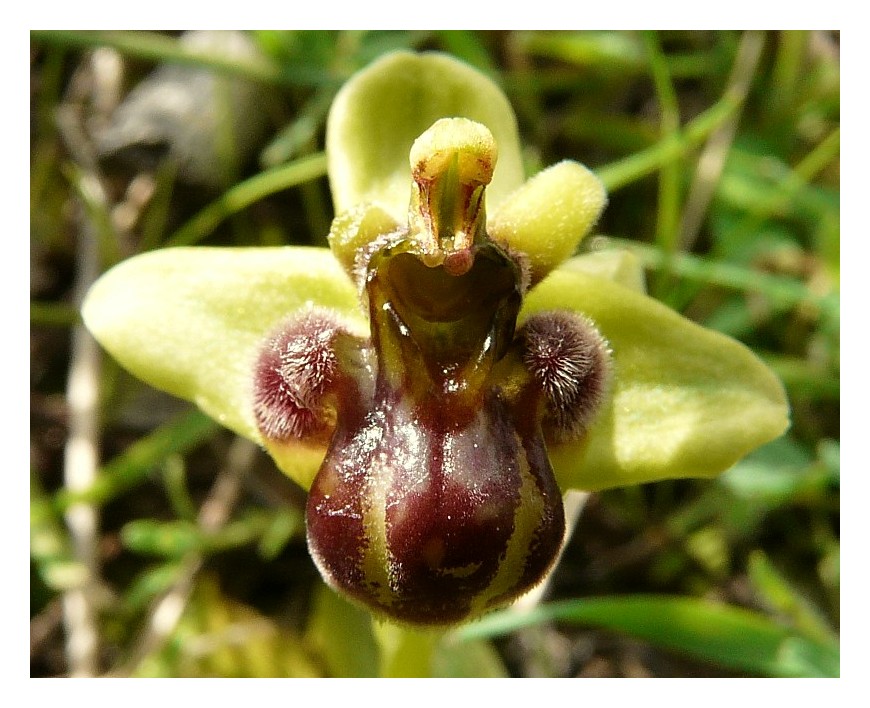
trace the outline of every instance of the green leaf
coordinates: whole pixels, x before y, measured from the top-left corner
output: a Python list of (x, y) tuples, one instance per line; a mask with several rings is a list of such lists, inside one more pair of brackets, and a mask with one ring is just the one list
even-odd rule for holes
[(275, 560), (292, 538), (299, 536), (304, 538), (305, 528), (304, 514), (299, 508), (289, 507), (275, 510), (258, 543), (258, 553), (266, 560)]
[(135, 552), (172, 558), (180, 558), (190, 552), (202, 550), (207, 543), (202, 531), (193, 522), (179, 520), (162, 522), (152, 519), (137, 519), (127, 523), (121, 530), (121, 539), (125, 547)]
[[(282, 320), (312, 303), (331, 308), (343, 316), (353, 329), (368, 334), (355, 288), (327, 249), (286, 247), (237, 249), (195, 248), (166, 249), (134, 257), (109, 270), (91, 289), (82, 308), (84, 321), (97, 340), (128, 370), (148, 384), (195, 403), (200, 409), (234, 432), (262, 444), (254, 419), (251, 398), (253, 367), (260, 346)], [(284, 460), (284, 471), (305, 483), (320, 464), (317, 455), (299, 455), (297, 460)]]
[(37, 475), (31, 469), (30, 500), (30, 550), (31, 562), (37, 569), (42, 581), (50, 590), (59, 591), (80, 586), (87, 581), (89, 572), (86, 566), (73, 558), (71, 543), (57, 511), (43, 488)]
[(136, 611), (144, 609), (158, 594), (166, 591), (178, 581), (184, 571), (184, 565), (176, 559), (171, 559), (155, 566), (149, 567), (132, 580), (124, 593), (125, 604), (128, 609)]
[(549, 452), (561, 489), (574, 488), (593, 490), (677, 477), (711, 477), (723, 472), (751, 450), (779, 436), (788, 427), (788, 407), (782, 385), (773, 373), (745, 346), (725, 336), (703, 328), (656, 301), (620, 285), (581, 271), (582, 260), (578, 257), (569, 268), (559, 268), (528, 295), (520, 318), (539, 311), (562, 308), (585, 314), (594, 321), (608, 341), (613, 352), (612, 395), (583, 442), (552, 446)]
[(520, 146), (514, 113), (502, 90), (484, 75), (449, 56), (435, 53), (421, 54), (397, 52), (385, 56), (351, 78), (337, 95), (328, 119), (326, 140), (330, 181), (336, 214), (363, 202), (376, 202), (401, 223), (405, 222), (411, 193), (410, 148), (414, 141), (438, 119), (448, 117), (463, 117), (482, 123), (492, 132), (498, 146), (499, 156), (493, 180), (487, 190), (487, 204), (493, 209), (524, 182)]
[(836, 644), (816, 641), (792, 630), (779, 626), (760, 614), (743, 609), (690, 598), (630, 596), (626, 597), (573, 600), (541, 606), (528, 612), (507, 611), (495, 613), (457, 631), (453, 636), (467, 640), (493, 637), (547, 621), (563, 621), (618, 631), (691, 656), (727, 667), (760, 675), (790, 677), (839, 677), (839, 650)]
[(821, 610), (812, 602), (810, 598), (777, 569), (764, 551), (757, 549), (750, 555), (748, 569), (749, 579), (757, 594), (763, 599), (765, 606), (785, 618), (795, 627), (807, 636), (822, 642), (837, 642), (837, 635), (828, 625)]

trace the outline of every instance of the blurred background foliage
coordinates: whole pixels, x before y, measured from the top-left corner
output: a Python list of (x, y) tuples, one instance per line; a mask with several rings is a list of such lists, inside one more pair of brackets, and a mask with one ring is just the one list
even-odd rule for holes
[[(31, 33), (31, 608), (32, 676), (833, 676), (839, 672), (839, 36), (837, 32), (266, 31), (205, 36), (174, 33), (40, 31)], [(635, 250), (646, 268), (650, 293), (693, 319), (747, 343), (783, 378), (792, 406), (793, 425), (787, 435), (757, 451), (715, 481), (679, 480), (602, 492), (589, 498), (542, 603), (525, 614), (507, 610), (444, 636), (394, 632), (325, 591), (305, 549), (302, 491), (280, 475), (264, 454), (190, 408), (137, 382), (100, 353), (79, 327), (77, 299), (102, 269), (135, 253), (175, 244), (251, 245), (324, 244), (332, 214), (322, 149), (326, 112), (343, 81), (374, 58), (397, 48), (446, 51), (489, 74), (503, 87), (517, 111), (528, 174), (567, 157), (583, 162), (602, 176), (611, 201), (587, 250), (617, 245)]]

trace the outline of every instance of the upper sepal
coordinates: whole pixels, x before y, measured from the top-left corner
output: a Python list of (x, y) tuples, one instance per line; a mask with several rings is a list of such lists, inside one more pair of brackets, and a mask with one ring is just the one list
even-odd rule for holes
[(385, 56), (353, 76), (337, 95), (328, 118), (326, 139), (330, 182), (336, 214), (363, 202), (377, 202), (400, 222), (405, 223), (411, 192), (412, 176), (408, 158), (413, 142), (440, 118), (463, 117), (481, 123), (491, 131), (499, 150), (499, 165), (488, 191), (488, 204), (493, 208), (524, 182), (520, 145), (514, 112), (501, 89), (487, 77), (465, 64), (444, 54), (397, 52)]

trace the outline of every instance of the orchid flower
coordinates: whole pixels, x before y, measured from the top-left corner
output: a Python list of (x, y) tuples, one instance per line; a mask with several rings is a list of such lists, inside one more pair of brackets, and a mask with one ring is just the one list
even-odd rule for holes
[(561, 494), (571, 489), (598, 490), (671, 478), (715, 476), (787, 429), (788, 407), (780, 381), (747, 347), (725, 336), (701, 327), (644, 294), (641, 267), (628, 251), (575, 254), (606, 204), (605, 190), (591, 170), (564, 160), (525, 181), (515, 117), (505, 95), (488, 78), (446, 55), (399, 53), (385, 56), (351, 78), (336, 98), (327, 123), (328, 171), (336, 215), (329, 237), (331, 249), (292, 246), (276, 248), (169, 248), (136, 256), (111, 269), (92, 287), (82, 313), (93, 336), (128, 370), (151, 385), (192, 402), (226, 427), (266, 448), (282, 471), (310, 492), (307, 513), (308, 542), (315, 562), (330, 585), (381, 616), (416, 625), (449, 625), (505, 604), (537, 584), (553, 564), (565, 536)]

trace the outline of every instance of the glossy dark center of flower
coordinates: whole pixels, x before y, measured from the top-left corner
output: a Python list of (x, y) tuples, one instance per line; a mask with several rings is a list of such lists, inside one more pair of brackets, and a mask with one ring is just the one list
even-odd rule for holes
[(469, 250), (474, 264), (462, 275), (451, 275), (444, 266), (429, 267), (415, 254), (406, 250), (410, 244), (402, 243), (377, 255), (371, 262), (368, 284), (375, 347), (384, 355), (378, 360), (385, 376), (403, 375), (406, 380), (402, 385), (415, 396), (426, 397), (432, 384), (441, 386), (444, 393), (464, 391), (469, 405), (477, 401), (493, 364), (502, 357), (513, 338), (516, 319), (521, 300), (516, 266), (497, 247), (487, 244)]

